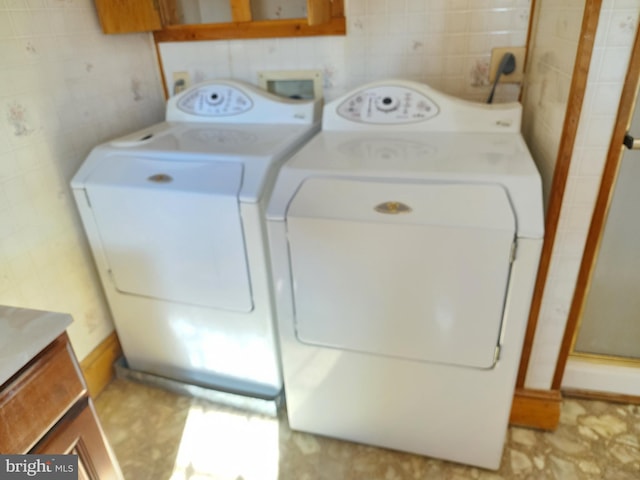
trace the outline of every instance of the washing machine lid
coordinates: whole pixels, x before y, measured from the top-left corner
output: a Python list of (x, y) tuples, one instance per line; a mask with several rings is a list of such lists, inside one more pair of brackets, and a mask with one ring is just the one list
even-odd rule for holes
[(242, 182), (243, 164), (224, 162), (163, 160), (113, 155), (96, 167), (86, 180), (84, 187), (100, 237), (112, 281), (120, 292), (176, 302), (243, 312), (249, 312), (253, 307), (245, 246), (238, 202), (238, 193)]
[(260, 200), (272, 181), (270, 175), (275, 176), (275, 169), (296, 151), (318, 131), (319, 123), (307, 125), (289, 124), (243, 124), (169, 123), (163, 122), (114, 140), (95, 148), (73, 178), (71, 183), (73, 188), (83, 188), (84, 183), (103, 162), (110, 162), (109, 158), (114, 155), (168, 161), (242, 163), (243, 178), (238, 195), (241, 202), (255, 203)]
[(164, 122), (110, 141), (107, 145), (120, 153), (135, 152), (139, 154), (143, 152), (165, 153), (170, 155), (183, 154), (202, 154), (213, 160), (237, 161), (244, 162), (247, 158), (266, 159), (277, 157), (291, 145), (297, 144), (318, 126), (311, 125), (283, 124), (221, 124)]
[(400, 183), (319, 178), (313, 178), (304, 182), (292, 201), (286, 217), (294, 301), (296, 335), (301, 342), (371, 354), (476, 368), (491, 368), (495, 364), (507, 293), (515, 235), (515, 216), (504, 188), (499, 185)]

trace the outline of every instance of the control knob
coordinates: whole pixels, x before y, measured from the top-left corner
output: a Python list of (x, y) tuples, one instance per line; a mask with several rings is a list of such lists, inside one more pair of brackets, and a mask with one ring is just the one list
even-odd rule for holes
[(376, 108), (380, 111), (387, 113), (391, 112), (397, 109), (400, 105), (400, 101), (396, 98), (388, 96), (384, 96), (376, 99)]

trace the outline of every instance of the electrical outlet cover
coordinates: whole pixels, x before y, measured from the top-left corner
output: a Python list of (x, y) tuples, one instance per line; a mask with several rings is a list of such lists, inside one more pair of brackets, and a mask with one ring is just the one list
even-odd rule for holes
[(505, 53), (511, 53), (515, 55), (516, 61), (515, 71), (510, 74), (502, 74), (499, 83), (521, 83), (523, 79), (524, 66), (526, 51), (526, 47), (500, 47), (492, 49), (492, 51), (489, 72), (489, 80), (492, 85), (494, 82), (499, 64)]
[(171, 86), (171, 90), (170, 95), (176, 95), (190, 86), (190, 77), (188, 72), (183, 71), (181, 72), (173, 72), (173, 82)]

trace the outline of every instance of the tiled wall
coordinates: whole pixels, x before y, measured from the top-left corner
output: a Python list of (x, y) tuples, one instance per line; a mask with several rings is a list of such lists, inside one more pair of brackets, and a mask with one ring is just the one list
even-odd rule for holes
[(534, 157), (542, 177), (545, 203), (547, 205), (566, 112), (585, 4), (585, 0), (558, 2), (554, 0), (537, 0), (533, 32), (529, 49), (529, 59), (526, 82), (523, 92), (523, 134)]
[[(165, 76), (171, 82), (173, 72), (188, 71), (193, 83), (212, 78), (234, 77), (253, 83), (257, 83), (257, 73), (262, 70), (295, 70), (316, 69), (324, 72), (324, 94), (326, 99), (331, 99), (366, 82), (393, 77), (418, 80), (449, 93), (472, 100), (485, 100), (489, 92), (488, 70), (491, 48), (499, 46), (525, 46), (531, 0), (346, 0), (347, 36), (178, 43), (161, 44), (161, 54)], [(507, 84), (498, 88), (495, 101), (516, 100), (520, 86)]]
[(74, 172), (93, 146), (104, 140), (160, 120), (163, 115), (163, 102), (151, 40), (148, 34), (107, 36), (101, 34), (92, 0), (0, 0), (0, 304), (72, 313), (74, 322), (68, 331), (77, 354), (81, 359), (114, 329), (104, 301), (68, 185)]
[[(575, 287), (575, 283), (610, 141), (622, 89), (640, 12), (640, 3), (636, 0), (603, 0), (594, 51), (591, 62), (587, 89), (574, 150), (555, 244), (541, 309), (529, 370), (526, 381), (526, 387), (545, 389), (550, 387), (559, 349)], [(547, 102), (541, 98), (534, 101), (538, 106), (543, 105)], [(551, 146), (555, 146), (554, 139), (549, 139)], [(547, 0), (541, 3), (554, 3)]]

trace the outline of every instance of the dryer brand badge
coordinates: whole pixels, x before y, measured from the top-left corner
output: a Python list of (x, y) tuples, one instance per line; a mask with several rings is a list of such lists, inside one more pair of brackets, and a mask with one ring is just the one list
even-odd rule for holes
[(392, 214), (409, 213), (413, 210), (409, 206), (401, 202), (393, 201), (388, 201), (378, 205), (374, 207), (374, 210), (380, 213), (387, 214)]
[(159, 183), (168, 183), (172, 181), (173, 179), (170, 175), (162, 173), (158, 173), (160, 174), (155, 174), (148, 177), (148, 180), (152, 182)]

